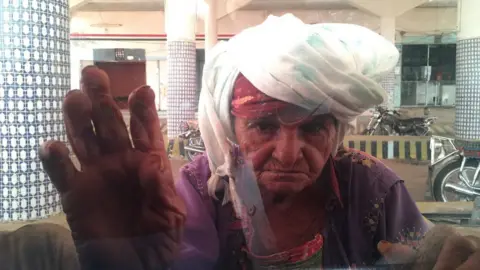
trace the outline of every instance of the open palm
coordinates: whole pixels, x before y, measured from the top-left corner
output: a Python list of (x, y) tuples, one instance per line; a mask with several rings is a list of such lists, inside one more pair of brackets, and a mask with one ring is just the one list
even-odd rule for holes
[(185, 218), (183, 203), (176, 193), (170, 164), (165, 150), (159, 121), (154, 104), (154, 92), (147, 86), (138, 88), (129, 96), (129, 108), (131, 115), (129, 135), (121, 114), (110, 93), (110, 83), (107, 74), (92, 65), (82, 71), (81, 90), (71, 90), (65, 98), (63, 108), (64, 118), (68, 139), (81, 167), (78, 171), (70, 160), (68, 148), (62, 143), (57, 141), (49, 141), (43, 145), (40, 154), (44, 168), (61, 195), (62, 204), (75, 241), (82, 265), (86, 269), (90, 268), (101, 269), (160, 269), (169, 265), (175, 256)]

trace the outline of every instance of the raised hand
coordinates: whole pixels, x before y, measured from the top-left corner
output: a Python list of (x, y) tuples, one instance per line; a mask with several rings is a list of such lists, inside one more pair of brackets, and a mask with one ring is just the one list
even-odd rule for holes
[(176, 193), (170, 164), (165, 149), (159, 120), (155, 108), (153, 91), (147, 85), (137, 89), (129, 96), (130, 124), (130, 137), (121, 114), (110, 93), (110, 82), (105, 72), (93, 66), (89, 66), (82, 71), (81, 90), (71, 90), (64, 99), (63, 110), (64, 118), (68, 139), (81, 167), (78, 171), (69, 157), (69, 151), (63, 143), (56, 141), (46, 142), (40, 150), (40, 156), (45, 170), (60, 193), (63, 207), (75, 241), (83, 269), (166, 269), (173, 261), (178, 247), (185, 218), (183, 203)]

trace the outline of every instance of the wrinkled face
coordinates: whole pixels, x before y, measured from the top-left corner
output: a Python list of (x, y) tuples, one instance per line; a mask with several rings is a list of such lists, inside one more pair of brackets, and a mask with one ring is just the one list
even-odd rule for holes
[(317, 180), (333, 149), (336, 136), (336, 126), (334, 118), (329, 115), (313, 116), (291, 124), (285, 123), (275, 116), (264, 117), (256, 119), (251, 119), (236, 117), (234, 122), (237, 141), (244, 156), (252, 161), (257, 180), (261, 188), (273, 193), (286, 195), (302, 191), (306, 187), (313, 184)]
[(330, 114), (317, 114), (304, 110), (296, 106), (273, 98), (266, 95), (259, 90), (241, 74), (236, 81), (232, 97), (231, 110), (234, 117), (234, 125), (236, 138), (243, 156), (252, 162), (260, 188), (277, 195), (287, 195), (301, 191), (316, 181), (336, 145), (337, 132), (335, 119)]

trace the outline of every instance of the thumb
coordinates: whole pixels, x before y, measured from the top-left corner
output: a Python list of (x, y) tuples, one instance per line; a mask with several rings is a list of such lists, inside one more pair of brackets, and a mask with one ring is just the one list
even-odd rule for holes
[(416, 254), (414, 249), (406, 245), (396, 243), (392, 243), (387, 241), (380, 241), (377, 246), (377, 249), (388, 264), (405, 264), (414, 262)]

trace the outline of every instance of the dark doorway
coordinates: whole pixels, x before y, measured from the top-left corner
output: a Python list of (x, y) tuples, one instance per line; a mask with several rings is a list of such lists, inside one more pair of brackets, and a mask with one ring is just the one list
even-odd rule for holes
[(95, 65), (106, 72), (110, 78), (111, 90), (112, 95), (121, 109), (128, 109), (127, 101), (130, 93), (137, 88), (141, 86), (146, 85), (146, 61), (141, 61), (139, 62), (95, 62)]

